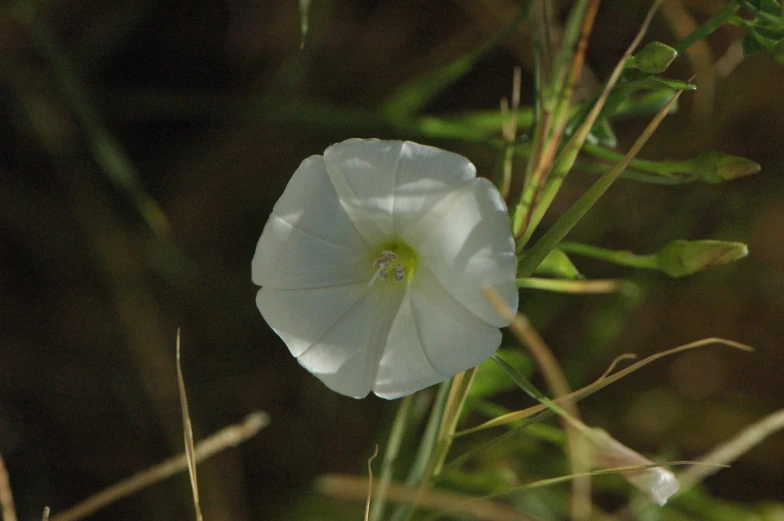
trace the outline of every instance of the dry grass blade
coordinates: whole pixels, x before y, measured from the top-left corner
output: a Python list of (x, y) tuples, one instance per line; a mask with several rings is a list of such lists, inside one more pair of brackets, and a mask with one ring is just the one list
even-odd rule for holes
[[(554, 355), (538, 333), (524, 316), (509, 308), (496, 292), (488, 287), (483, 287), (483, 294), (500, 315), (511, 320), (510, 328), (525, 345), (541, 369), (543, 375), (555, 398), (566, 396), (570, 394), (568, 382)], [(579, 411), (574, 401), (564, 403), (564, 408), (572, 419), (562, 418), (567, 437), (572, 470), (577, 477), (573, 480), (572, 518), (579, 521), (588, 519), (592, 510), (590, 497), (591, 493), (590, 477), (585, 475), (589, 467), (591, 448), (588, 440), (579, 434), (574, 422), (581, 423)]]
[(772, 434), (784, 428), (784, 408), (769, 415), (746, 427), (731, 439), (718, 446), (698, 460), (700, 464), (691, 467), (682, 473), (678, 477), (683, 489), (693, 486), (719, 470), (750, 450)]
[[(616, 373), (608, 375), (609, 371), (623, 358), (633, 357), (635, 355), (623, 355), (615, 360), (608, 371), (593, 383), (569, 394), (558, 398), (552, 401), (560, 405), (579, 400), (607, 386), (650, 363), (661, 358), (684, 351), (702, 347), (712, 344), (721, 344), (748, 352), (753, 351), (753, 347), (737, 342), (721, 338), (713, 337), (679, 346), (647, 357)], [(513, 412), (491, 420), (480, 425), (457, 433), (460, 436), (490, 428), (503, 425), (523, 419), (546, 410), (547, 406), (540, 404), (519, 411)]]
[[(72, 521), (81, 519), (99, 510), (104, 507), (147, 487), (183, 471), (188, 468), (188, 461), (185, 454), (181, 454), (146, 470), (140, 472), (92, 496), (75, 506), (51, 517), (51, 521)], [(254, 436), (269, 423), (269, 417), (265, 412), (257, 411), (247, 416), (243, 422), (225, 428), (195, 445), (193, 456), (194, 461), (198, 463), (222, 451), (235, 446)]]
[(583, 142), (593, 126), (602, 110), (606, 101), (624, 70), (627, 59), (632, 55), (646, 33), (648, 28), (663, 0), (656, 0), (649, 10), (640, 28), (619, 62), (611, 74), (599, 98), (593, 107), (585, 121), (571, 139), (569, 144), (579, 142)]
[(50, 511), (50, 507), (46, 506), (47, 507), (44, 507), (42, 515), (42, 521), (49, 521)]
[(517, 65), (513, 70), (513, 88), (511, 104), (511, 109), (506, 98), (501, 98), (502, 134), (507, 145), (504, 151), (504, 159), (502, 167), (501, 180), (498, 187), (501, 194), (504, 199), (508, 197), (511, 186), (514, 151), (518, 121), (518, 115), (520, 104), (521, 80), (521, 68)]
[[(554, 150), (551, 162), (547, 164), (548, 172), (552, 171), (558, 175), (553, 176), (549, 173), (541, 177), (542, 184), (536, 195), (536, 204), (528, 208), (523, 229), (517, 229), (517, 252), (521, 253), (559, 189), (561, 182), (574, 163), (580, 150), (597, 120), (612, 90), (620, 78), (625, 66), (626, 61), (632, 54), (642, 40), (656, 12), (663, 0), (656, 0), (649, 10), (638, 32), (612, 73), (600, 95), (585, 119), (556, 157)], [(546, 247), (543, 252), (524, 260), (519, 273), (523, 277), (530, 275), (549, 251)], [(635, 143), (637, 149), (630, 152), (616, 174), (606, 176), (609, 181), (608, 187), (637, 154), (649, 135), (645, 135)], [(646, 130), (652, 132), (677, 100), (679, 92)], [(584, 213), (587, 209), (578, 210)]]
[[(397, 483), (390, 483), (386, 492), (388, 501), (400, 503), (409, 503), (418, 502), (419, 507), (440, 511), (444, 513), (458, 513), (467, 514), (486, 521), (536, 521), (537, 518), (518, 512), (506, 504), (445, 491), (429, 489), (421, 493), (417, 488), (413, 488)], [(361, 476), (329, 474), (318, 478), (315, 485), (317, 490), (322, 494), (332, 497), (351, 500), (360, 500), (365, 498), (367, 493), (365, 479)], [(373, 493), (377, 492), (378, 486), (374, 486)]]
[[(664, 462), (652, 463), (644, 465), (630, 465), (598, 469), (579, 475), (573, 474), (544, 479), (524, 484), (494, 495), (491, 497), (499, 497), (530, 489), (548, 486), (570, 481), (576, 478), (583, 477), (588, 477), (612, 474), (621, 474), (633, 472), (637, 472), (677, 465), (699, 465), (700, 462), (684, 460), (676, 460)], [(727, 466), (720, 465), (719, 468), (723, 468)]]
[(181, 335), (178, 327), (176, 342), (176, 358), (178, 387), (183, 420), (183, 430), (185, 446), (185, 454), (189, 473), (196, 518), (197, 521), (202, 521), (203, 517), (201, 512), (199, 496), (194, 443), (193, 438), (192, 425), (189, 412), (184, 379), (181, 366)]
[(372, 490), (373, 486), (373, 482), (372, 461), (375, 459), (379, 451), (378, 446), (376, 444), (374, 452), (368, 460), (368, 488), (364, 520), (365, 521), (369, 521), (371, 502)]
[(17, 521), (17, 518), (14, 501), (10, 485), (10, 481), (6, 466), (2, 455), (0, 455), (0, 504), (3, 521)]

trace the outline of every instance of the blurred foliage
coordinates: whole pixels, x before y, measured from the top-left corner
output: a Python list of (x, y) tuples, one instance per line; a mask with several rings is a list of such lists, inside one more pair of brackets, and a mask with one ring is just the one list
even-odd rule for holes
[[(574, 137), (644, 16), (649, 1), (600, 4), (581, 73), (570, 90), (541, 92), (547, 62), (532, 59), (539, 44), (526, 3), (507, 0), (457, 1), (183, 2), (5, 1), (0, 8), (0, 452), (6, 460), (21, 519), (37, 518), (45, 504), (56, 512), (182, 449), (174, 354), (175, 327), (183, 329), (184, 370), (197, 439), (262, 408), (270, 412), (273, 424), (255, 439), (200, 466), (202, 501), (206, 519), (362, 519), (359, 504), (325, 498), (313, 491), (313, 477), (326, 472), (363, 473), (373, 445), (389, 432), (395, 404), (335, 396), (300, 369), (256, 312), (248, 269), (255, 242), (278, 195), (301, 160), (348, 136), (415, 139), (463, 153), (489, 178), (507, 160), (513, 168), (512, 194), (523, 191), (521, 173), (540, 151), (529, 133), (546, 109), (562, 118), (564, 139)], [(571, 166), (563, 170), (548, 211), (534, 217), (526, 235), (535, 243), (600, 175), (605, 175), (633, 144), (644, 122), (662, 109), (677, 90), (691, 89), (619, 180), (569, 234), (568, 240), (612, 252), (651, 252), (679, 239), (749, 243), (749, 258), (675, 281), (657, 272), (634, 272), (553, 249), (539, 273), (566, 279), (627, 277), (640, 291), (598, 296), (523, 291), (523, 311), (552, 347), (575, 388), (591, 382), (622, 352), (644, 355), (707, 336), (725, 336), (756, 346), (753, 356), (718, 349), (689, 352), (651, 365), (579, 404), (585, 420), (659, 460), (696, 458), (758, 418), (784, 405), (781, 387), (784, 296), (784, 161), (779, 136), (784, 135), (782, 6), (774, 0), (713, 2), (672, 0), (658, 14), (645, 41), (657, 56), (630, 60)], [(475, 455), (462, 467), (448, 458), (443, 484), (460, 493), (491, 494), (566, 473), (562, 431), (544, 422), (455, 439), (450, 453)], [(784, 443), (780, 433), (663, 510), (646, 509), (639, 519), (782, 519)], [(97, 513), (96, 519), (166, 519), (192, 515), (186, 475)], [(462, 418), (468, 426), (531, 404), (490, 366), (481, 366)], [(509, 493), (507, 503), (549, 520), (566, 517), (567, 485)], [(433, 392), (412, 402), (399, 459), (414, 459)], [(611, 512), (635, 495), (617, 475), (594, 478), (598, 506)], [(510, 114), (499, 109), (499, 100), (510, 95), (515, 64), (524, 69), (513, 140), (501, 131)], [(570, 2), (553, 2), (547, 18), (552, 37), (579, 40), (567, 17)], [(520, 373), (539, 385), (531, 363), (517, 348), (504, 355)], [(659, 54), (670, 49), (679, 56), (663, 66)]]

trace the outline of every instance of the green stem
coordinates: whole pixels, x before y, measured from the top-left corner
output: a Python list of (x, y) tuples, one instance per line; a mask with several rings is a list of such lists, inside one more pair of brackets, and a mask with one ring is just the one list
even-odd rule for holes
[[(631, 169), (632, 164), (621, 176), (621, 178), (642, 183), (658, 185), (670, 186), (682, 184), (691, 180), (684, 180), (683, 178), (667, 177), (657, 174)], [(575, 169), (581, 172), (600, 175), (604, 174), (610, 170), (614, 165), (586, 160), (578, 158), (575, 164)]]
[(562, 293), (587, 295), (592, 294), (604, 294), (618, 292), (632, 293), (637, 289), (630, 283), (625, 281), (612, 279), (594, 280), (571, 280), (527, 277), (529, 278), (516, 279), (517, 286), (522, 289), (531, 289)]
[[(630, 161), (629, 167), (639, 171), (649, 172), (660, 175), (669, 179), (681, 179), (684, 173), (688, 174), (692, 173), (691, 163), (687, 161), (654, 161), (634, 158)], [(623, 160), (623, 154), (606, 149), (597, 145), (586, 142), (583, 147), (584, 151), (598, 158), (615, 163)]]
[(628, 251), (622, 251), (612, 250), (586, 244), (570, 242), (565, 242), (558, 245), (558, 249), (566, 253), (576, 254), (590, 257), (621, 265), (638, 268), (647, 269), (658, 269), (658, 257), (656, 254), (642, 255), (638, 255)]
[(680, 91), (670, 101), (649, 124), (622, 161), (614, 166), (612, 170), (599, 178), (577, 202), (568, 209), (534, 246), (534, 247), (522, 256), (518, 270), (518, 277), (529, 277), (542, 261), (585, 215), (623, 172), (632, 158), (634, 158), (667, 114), (670, 108), (679, 99)]
[[(427, 477), (428, 468), (432, 468), (433, 460), (435, 456), (439, 430), (444, 414), (452, 381), (451, 377), (439, 385), (438, 392), (431, 409), (427, 425), (423, 434), (413, 463), (406, 481), (406, 485), (413, 488), (419, 486)], [(392, 521), (400, 521), (409, 517), (414, 511), (413, 505), (403, 504), (398, 507), (389, 518)]]
[[(602, 92), (578, 128), (556, 157), (539, 195), (537, 204), (530, 216), (522, 236), (515, 232), (517, 254), (521, 255), (536, 228), (558, 192), (563, 181), (576, 160), (577, 156), (599, 116), (609, 96), (622, 74), (625, 61), (639, 45), (656, 11), (664, 0), (655, 0), (638, 32), (604, 86)], [(577, 221), (576, 220), (563, 229), (550, 229), (543, 239), (547, 242), (541, 243), (541, 251), (534, 247), (520, 265), (527, 273), (521, 276), (529, 276), (549, 252), (564, 236), (558, 237), (558, 233), (566, 234)], [(604, 176), (594, 186), (600, 193), (590, 194), (598, 198), (620, 174), (628, 164), (624, 163), (616, 174), (613, 170), (605, 176), (609, 181), (603, 189), (599, 187), (605, 183)], [(681, 93), (677, 93), (653, 119), (658, 123), (674, 105)], [(569, 210), (574, 212), (570, 217), (579, 220), (593, 202), (583, 209), (576, 205)], [(628, 155), (629, 160), (634, 157), (642, 144), (640, 143), (636, 151)], [(513, 232), (521, 231), (513, 228)]]
[(400, 448), (405, 432), (413, 399), (413, 395), (409, 395), (402, 399), (394, 420), (387, 443), (382, 462), (382, 466), (381, 473), (378, 484), (379, 488), (374, 498), (374, 500), (369, 518), (372, 521), (380, 521), (382, 517), (386, 501), (386, 492), (391, 482), (394, 470), (394, 463), (399, 453)]
[(705, 38), (710, 34), (728, 21), (741, 7), (736, 0), (729, 0), (725, 6), (715, 15), (708, 20), (675, 46), (675, 50), (680, 54), (684, 52), (696, 42)]

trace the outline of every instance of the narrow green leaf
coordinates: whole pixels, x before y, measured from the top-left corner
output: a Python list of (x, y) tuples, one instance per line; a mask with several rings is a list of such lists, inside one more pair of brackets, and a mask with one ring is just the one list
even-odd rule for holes
[(747, 2), (748, 6), (753, 8), (753, 10), (770, 14), (775, 15), (782, 15), (782, 5), (776, 0), (748, 0)]
[(300, 50), (304, 47), (306, 38), (309, 28), (309, 12), (311, 0), (298, 0), (299, 4), (300, 22), (301, 35), (300, 42)]
[(673, 79), (662, 78), (657, 76), (653, 76), (648, 79), (648, 81), (652, 82), (677, 90), (689, 90), (687, 91), (696, 90), (697, 87), (694, 84)]
[(618, 178), (647, 141), (667, 114), (672, 104), (676, 103), (679, 93), (654, 117), (621, 162), (615, 165), (612, 170), (597, 180), (580, 199), (569, 208), (535, 245), (522, 256), (518, 270), (518, 276), (523, 277), (529, 276), (543, 260), (562, 240)]
[[(480, 365), (473, 381), (469, 394), (470, 399), (476, 399), (494, 396), (503, 392), (509, 391), (515, 388), (515, 384), (506, 377), (506, 373), (495, 363), (491, 360), (487, 360)], [(505, 348), (497, 351), (518, 373), (530, 376), (533, 370), (532, 360), (519, 349)]]
[(423, 109), (431, 102), (446, 88), (462, 77), (472, 69), (475, 63), (502, 42), (506, 40), (515, 28), (527, 17), (528, 10), (527, 1), (510, 23), (484, 44), (449, 64), (432, 72), (416, 78), (401, 87), (392, 97), (382, 104), (381, 110), (391, 121), (404, 121)]

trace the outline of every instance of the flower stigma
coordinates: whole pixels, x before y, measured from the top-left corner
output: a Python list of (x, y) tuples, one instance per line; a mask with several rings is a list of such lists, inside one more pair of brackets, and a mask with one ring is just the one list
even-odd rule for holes
[(380, 246), (380, 255), (373, 262), (373, 267), (377, 269), (367, 285), (372, 286), (377, 280), (386, 281), (390, 280), (396, 283), (401, 283), (407, 280), (410, 282), (413, 278), (417, 260), (416, 252), (408, 245), (400, 241), (392, 241)]

